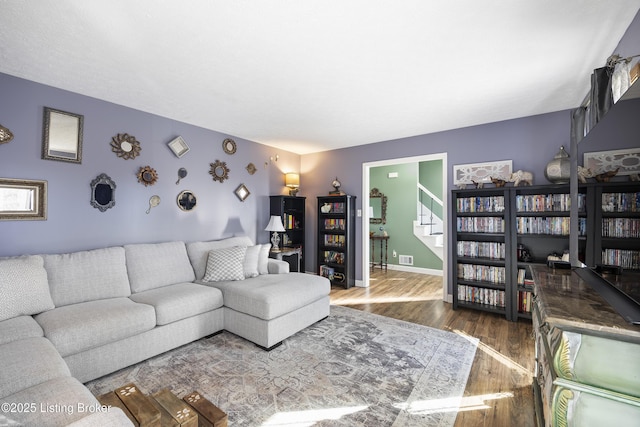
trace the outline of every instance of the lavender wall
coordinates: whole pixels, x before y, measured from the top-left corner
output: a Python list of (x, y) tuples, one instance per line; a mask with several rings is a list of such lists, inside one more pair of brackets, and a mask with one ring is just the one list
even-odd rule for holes
[[(269, 219), (268, 195), (286, 194), (282, 172), (299, 170), (300, 156), (237, 138), (237, 152), (233, 155), (224, 154), (221, 143), (228, 135), (208, 130), (6, 75), (0, 74), (0, 92), (4, 95), (0, 107), (0, 123), (12, 131), (14, 138), (10, 143), (0, 145), (0, 177), (48, 180), (48, 219), (44, 221), (0, 221), (0, 257), (28, 253), (60, 253), (128, 243), (180, 240), (193, 241), (245, 234), (258, 242), (268, 242), (268, 233), (263, 231)], [(41, 159), (43, 106), (84, 115), (84, 142), (82, 165)], [(107, 173), (116, 183), (116, 206), (102, 213), (90, 205), (90, 181), (101, 173)], [(111, 150), (109, 142), (118, 132), (133, 135), (141, 142), (141, 155), (131, 161), (118, 158)], [(198, 206), (192, 212), (182, 212), (176, 205), (176, 195), (183, 189), (192, 190), (198, 198)], [(209, 174), (209, 164), (217, 159), (226, 162), (230, 170), (229, 179), (223, 183), (214, 182)], [(137, 182), (136, 174), (139, 168), (148, 165), (157, 170), (159, 178), (155, 185), (147, 187)], [(192, 150), (178, 159), (165, 144), (179, 135), (184, 138)], [(241, 182), (251, 190), (251, 195), (242, 203), (233, 192)], [(162, 198), (161, 204), (146, 214), (149, 198), (156, 194)], [(188, 176), (177, 185), (177, 170), (181, 167), (188, 169)], [(250, 176), (245, 168), (252, 161), (259, 170)], [(265, 165), (277, 153), (279, 160)]]

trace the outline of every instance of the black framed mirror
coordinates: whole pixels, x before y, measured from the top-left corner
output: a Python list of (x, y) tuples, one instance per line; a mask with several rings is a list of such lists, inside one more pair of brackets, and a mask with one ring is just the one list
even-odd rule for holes
[(109, 176), (103, 173), (101, 174), (91, 181), (91, 205), (103, 212), (111, 208), (115, 205), (115, 194), (116, 184)]
[(370, 206), (370, 224), (386, 224), (387, 197), (376, 188), (373, 188), (370, 192), (369, 200)]
[(41, 180), (34, 180), (14, 179), (0, 178), (0, 220), (47, 220), (47, 181)]
[(83, 116), (81, 115), (54, 109), (44, 106), (43, 130), (42, 159), (62, 161), (76, 163), (81, 163), (82, 157), (83, 123)]

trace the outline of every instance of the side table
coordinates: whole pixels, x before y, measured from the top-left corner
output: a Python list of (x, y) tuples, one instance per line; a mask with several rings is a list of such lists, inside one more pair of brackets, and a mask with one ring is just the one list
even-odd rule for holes
[(290, 267), (290, 271), (295, 272), (301, 272), (301, 268), (302, 248), (298, 247), (284, 247), (278, 251), (270, 251), (269, 256), (272, 258), (284, 261), (289, 263)]
[[(388, 263), (388, 245), (389, 235), (370, 235), (371, 245), (371, 269), (373, 270), (377, 264), (386, 272)], [(376, 264), (375, 257), (375, 244), (376, 240), (380, 242), (380, 262)]]

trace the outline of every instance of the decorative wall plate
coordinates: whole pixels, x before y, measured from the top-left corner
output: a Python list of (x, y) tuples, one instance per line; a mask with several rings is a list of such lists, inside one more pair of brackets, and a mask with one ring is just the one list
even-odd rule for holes
[(230, 138), (226, 138), (223, 142), (222, 145), (224, 152), (228, 154), (234, 154), (236, 151), (236, 144), (234, 140)]
[(168, 145), (175, 155), (179, 158), (186, 154), (190, 149), (186, 142), (185, 141), (181, 136), (178, 136), (178, 137), (168, 143)]
[(224, 180), (228, 179), (228, 175), (230, 171), (228, 167), (226, 166), (226, 162), (222, 162), (217, 159), (214, 163), (210, 163), (210, 169), (209, 173), (211, 174), (214, 181), (219, 181), (221, 184)]
[(4, 127), (0, 124), (0, 144), (6, 143), (10, 142), (13, 138), (13, 134), (12, 133), (9, 129)]
[(243, 201), (250, 195), (250, 191), (248, 189), (245, 185), (246, 184), (241, 184), (236, 188), (235, 192), (236, 196), (242, 201)]
[(256, 166), (252, 163), (249, 163), (246, 167), (246, 169), (250, 175), (254, 175), (257, 170)]
[(133, 159), (139, 155), (141, 150), (140, 143), (134, 137), (125, 133), (123, 134), (119, 134), (113, 137), (110, 144), (113, 152), (119, 157), (127, 160), (129, 159)]
[(149, 166), (141, 167), (137, 175), (138, 181), (146, 186), (155, 184), (158, 178), (158, 175), (155, 169), (154, 169)]

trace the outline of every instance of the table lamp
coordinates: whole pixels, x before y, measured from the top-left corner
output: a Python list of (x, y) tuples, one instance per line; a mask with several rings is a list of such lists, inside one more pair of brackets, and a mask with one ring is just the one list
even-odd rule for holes
[(264, 231), (271, 231), (272, 233), (271, 242), (273, 246), (273, 251), (278, 253), (279, 249), (280, 237), (278, 233), (281, 232), (286, 232), (284, 227), (280, 215), (271, 215), (270, 220)]

